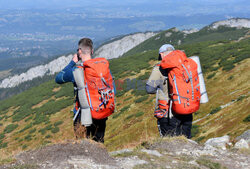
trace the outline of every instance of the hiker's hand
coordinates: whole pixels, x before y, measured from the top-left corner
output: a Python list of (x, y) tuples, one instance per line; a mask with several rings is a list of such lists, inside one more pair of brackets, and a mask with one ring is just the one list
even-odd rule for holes
[(74, 54), (72, 61), (73, 60), (76, 64), (78, 61), (78, 59), (77, 54)]

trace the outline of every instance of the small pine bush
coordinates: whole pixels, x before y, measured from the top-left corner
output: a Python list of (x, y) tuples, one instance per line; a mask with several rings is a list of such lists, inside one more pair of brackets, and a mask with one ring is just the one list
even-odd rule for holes
[(214, 109), (210, 112), (211, 115), (216, 113), (221, 110), (221, 107), (220, 106)]
[(135, 114), (136, 117), (140, 117), (140, 116), (144, 115), (144, 112), (139, 112)]
[(245, 122), (250, 122), (250, 115), (249, 115), (242, 121)]
[(55, 127), (51, 129), (51, 132), (54, 133), (60, 132), (58, 131), (61, 130), (57, 127)]
[(4, 128), (4, 133), (10, 133), (18, 127), (18, 124), (9, 124), (11, 125), (6, 126), (5, 130)]

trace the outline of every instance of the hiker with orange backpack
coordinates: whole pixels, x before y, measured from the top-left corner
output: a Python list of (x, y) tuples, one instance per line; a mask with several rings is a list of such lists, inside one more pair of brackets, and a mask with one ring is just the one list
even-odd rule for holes
[(115, 84), (111, 73), (109, 67), (109, 62), (104, 58), (92, 58), (93, 52), (93, 43), (91, 39), (87, 38), (84, 38), (79, 41), (78, 46), (77, 54), (74, 54), (72, 61), (60, 72), (57, 75), (55, 79), (56, 83), (61, 84), (68, 82), (72, 82), (74, 84), (74, 88), (76, 95), (74, 113), (74, 129), (76, 133), (78, 127), (83, 125), (85, 130), (84, 134), (87, 138), (91, 138), (98, 142), (104, 142), (104, 138), (107, 118), (114, 112), (115, 106)]
[(146, 89), (147, 93), (152, 94), (156, 94), (156, 102), (154, 115), (157, 119), (158, 128), (161, 136), (175, 136), (183, 135), (187, 137), (187, 138), (191, 138), (191, 132), (193, 116), (192, 113), (196, 112), (199, 108), (200, 102), (200, 92), (199, 79), (197, 70), (197, 66), (196, 62), (191, 59), (186, 57), (185, 53), (179, 50), (175, 50), (173, 46), (169, 44), (165, 44), (160, 47), (159, 52), (159, 56), (158, 60), (161, 60), (161, 62), (155, 66), (146, 84)]

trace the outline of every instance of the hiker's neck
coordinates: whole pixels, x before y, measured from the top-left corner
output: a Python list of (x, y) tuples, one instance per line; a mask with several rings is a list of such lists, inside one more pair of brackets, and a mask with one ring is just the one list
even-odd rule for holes
[(83, 55), (82, 60), (83, 62), (91, 59), (91, 55)]

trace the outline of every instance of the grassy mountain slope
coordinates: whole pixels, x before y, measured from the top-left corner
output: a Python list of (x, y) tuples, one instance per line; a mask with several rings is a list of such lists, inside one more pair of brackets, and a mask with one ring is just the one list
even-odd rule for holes
[[(217, 136), (221, 136), (227, 134), (234, 138), (250, 128), (249, 122), (250, 120), (250, 112), (249, 110), (250, 102), (249, 98), (250, 94), (250, 75), (249, 70), (250, 58), (249, 58), (239, 63), (231, 70), (225, 73), (225, 72), (220, 70), (216, 72), (214, 76), (208, 81), (207, 86), (210, 102), (201, 106), (201, 109), (197, 113), (195, 119), (200, 119), (195, 123), (195, 127), (198, 133), (194, 138), (198, 141), (204, 141), (208, 138)], [(202, 119), (202, 118), (208, 114), (207, 118)]]
[[(188, 56), (199, 55), (205, 75), (208, 94), (210, 99), (210, 103), (202, 105), (200, 110), (194, 116), (195, 120), (205, 118), (195, 123), (193, 130), (194, 139), (200, 141), (204, 141), (209, 138), (229, 134), (233, 136), (240, 135), (244, 130), (249, 129), (249, 93), (249, 59), (250, 48), (249, 44), (250, 40), (248, 35), (244, 34), (242, 40), (222, 40), (193, 42), (189, 44), (183, 44), (176, 48), (185, 50)], [(50, 143), (61, 142), (68, 139), (73, 139), (72, 114), (70, 111), (73, 107), (73, 91), (72, 84), (56, 85), (52, 80), (22, 93), (0, 102), (0, 153), (4, 155), (0, 158), (5, 158), (9, 155), (16, 153), (20, 151), (37, 147)], [(159, 137), (156, 124), (156, 120), (153, 115), (154, 100), (155, 96), (146, 94), (144, 89), (145, 85), (144, 80), (148, 78), (153, 67), (157, 62), (157, 49), (129, 55), (116, 59), (110, 60), (110, 67), (113, 74), (118, 81), (116, 86), (118, 90), (116, 112), (108, 119), (105, 140), (105, 144), (109, 150), (113, 150), (121, 148), (133, 146), (156, 137)], [(236, 100), (230, 106), (221, 109), (220, 106), (230, 103), (232, 100)], [(129, 81), (125, 79), (134, 79)], [(207, 114), (212, 114), (206, 117)]]
[(237, 29), (238, 28), (233, 28), (222, 26), (218, 27), (218, 29), (212, 29), (208, 26), (200, 30), (200, 31), (189, 34), (185, 34), (185, 33), (175, 28), (170, 29), (162, 32), (145, 41), (139, 45), (129, 51), (125, 54), (124, 55), (126, 56), (140, 52), (159, 49), (160, 46), (165, 43), (169, 43), (175, 46), (179, 46), (184, 44), (188, 44), (206, 41), (229, 40), (237, 40), (241, 37), (246, 36), (244, 35), (249, 34), (249, 29), (245, 28)]

